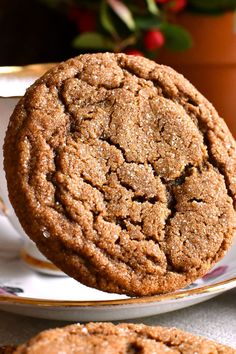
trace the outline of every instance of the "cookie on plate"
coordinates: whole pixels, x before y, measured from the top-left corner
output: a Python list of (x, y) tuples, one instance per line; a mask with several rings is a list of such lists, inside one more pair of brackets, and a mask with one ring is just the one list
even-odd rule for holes
[(90, 323), (86, 325), (78, 325), (76, 324), (60, 328), (48, 330), (40, 333), (26, 343), (17, 347), (12, 353), (15, 354), (39, 354), (44, 353), (57, 354), (61, 353), (65, 354), (69, 353), (84, 354), (135, 354), (133, 353), (160, 354), (164, 353), (175, 354), (179, 353), (186, 354), (192, 354), (196, 353), (201, 354), (231, 354), (236, 353), (234, 349), (217, 343), (204, 338), (187, 333), (175, 328), (153, 327), (140, 324), (123, 324), (115, 325), (111, 323)]
[(236, 151), (235, 142), (226, 125), (209, 102), (182, 76), (170, 68), (144, 58), (119, 54), (105, 53), (82, 55), (67, 61), (50, 70), (30, 87), (15, 109), (10, 119), (4, 146), (5, 168), (10, 200), (25, 231), (36, 243), (41, 252), (65, 272), (86, 285), (110, 292), (124, 293), (130, 295), (149, 295), (168, 292), (184, 287), (203, 275), (224, 255), (231, 244), (235, 227), (236, 216), (234, 206), (236, 187)]

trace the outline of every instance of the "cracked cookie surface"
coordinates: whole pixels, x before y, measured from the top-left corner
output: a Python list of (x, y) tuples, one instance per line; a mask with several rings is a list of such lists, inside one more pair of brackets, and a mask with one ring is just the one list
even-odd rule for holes
[(12, 353), (17, 354), (39, 354), (43, 353), (48, 354), (64, 353), (103, 354), (133, 354), (137, 353), (150, 354), (163, 354), (167, 353), (172, 354), (192, 354), (196, 353), (203, 354), (211, 354), (224, 353), (232, 354), (236, 353), (234, 349), (209, 340), (205, 338), (190, 334), (175, 328), (153, 327), (140, 324), (123, 324), (115, 325), (111, 323), (90, 323), (85, 325), (76, 324), (60, 328), (45, 331), (40, 333), (26, 343), (16, 348)]
[(208, 101), (182, 76), (171, 69), (143, 58), (118, 54), (106, 53), (83, 55), (61, 64), (47, 73), (28, 89), (26, 94), (20, 101), (11, 117), (4, 144), (5, 166), (10, 200), (25, 231), (34, 240), (41, 251), (63, 271), (85, 284), (105, 291), (123, 293), (130, 295), (148, 295), (173, 291), (186, 285), (205, 274), (225, 253), (230, 246), (235, 228), (236, 156), (235, 143), (225, 124)]

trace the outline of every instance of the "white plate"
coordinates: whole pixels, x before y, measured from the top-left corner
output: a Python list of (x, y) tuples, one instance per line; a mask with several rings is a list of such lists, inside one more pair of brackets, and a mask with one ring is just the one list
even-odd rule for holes
[(21, 247), (21, 239), (11, 226), (6, 218), (2, 216), (0, 218), (0, 308), (12, 312), (42, 318), (75, 321), (99, 321), (128, 319), (159, 314), (179, 309), (193, 305), (211, 298), (236, 286), (236, 242), (234, 244), (230, 251), (222, 261), (218, 263), (208, 275), (192, 284), (184, 290), (164, 295), (139, 298), (131, 298), (121, 295), (105, 293), (85, 286), (68, 277), (59, 277), (40, 274), (32, 270), (20, 259), (19, 254)]
[[(0, 216), (0, 308), (12, 312), (42, 318), (75, 321), (97, 321), (129, 319), (159, 314), (187, 307), (209, 299), (236, 286), (236, 242), (230, 251), (222, 261), (215, 266), (214, 270), (185, 289), (177, 292), (157, 296), (138, 298), (129, 298), (125, 296), (114, 294), (110, 294), (89, 288), (68, 277), (60, 277), (45, 275), (36, 272), (27, 266), (19, 257), (22, 246), (22, 241), (5, 216)], [(5, 96), (20, 96), (30, 82), (45, 70), (45, 66), (34, 66), (28, 68), (0, 68), (0, 93), (3, 97), (1, 89), (7, 86), (9, 91)], [(7, 123), (7, 119), (17, 100), (13, 98), (0, 98), (1, 108), (1, 120), (0, 139), (2, 143)], [(0, 179), (1, 193), (9, 209), (9, 216), (16, 229), (20, 229), (7, 198), (6, 184), (2, 168), (0, 168)], [(0, 164), (2, 164), (2, 153), (0, 153)]]

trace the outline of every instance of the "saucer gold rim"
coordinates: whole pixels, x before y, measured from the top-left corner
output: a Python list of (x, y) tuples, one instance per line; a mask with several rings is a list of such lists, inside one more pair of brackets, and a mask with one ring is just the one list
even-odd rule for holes
[(89, 301), (61, 300), (42, 299), (34, 298), (20, 297), (13, 295), (0, 295), (0, 303), (14, 304), (25, 305), (35, 305), (43, 307), (93, 307), (114, 306), (136, 304), (150, 304), (156, 302), (166, 301), (177, 300), (196, 295), (202, 295), (219, 293), (236, 287), (236, 277), (234, 277), (211, 285), (205, 286), (198, 288), (185, 290), (173, 293), (169, 293), (160, 295), (136, 298), (131, 298), (115, 300), (93, 300)]

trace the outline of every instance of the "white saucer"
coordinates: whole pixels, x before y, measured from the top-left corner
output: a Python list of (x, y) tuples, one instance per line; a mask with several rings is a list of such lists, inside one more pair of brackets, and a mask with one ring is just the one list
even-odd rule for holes
[(68, 277), (57, 277), (35, 272), (22, 261), (20, 257), (20, 250), (22, 246), (22, 242), (15, 230), (12, 227), (6, 217), (0, 215), (0, 308), (7, 311), (42, 318), (73, 321), (95, 321), (118, 320), (128, 319), (159, 314), (179, 309), (193, 305), (211, 298), (236, 286), (236, 242), (223, 260), (206, 276), (185, 289), (174, 293), (150, 297), (136, 298), (131, 298), (121, 295), (105, 293), (85, 286)]

